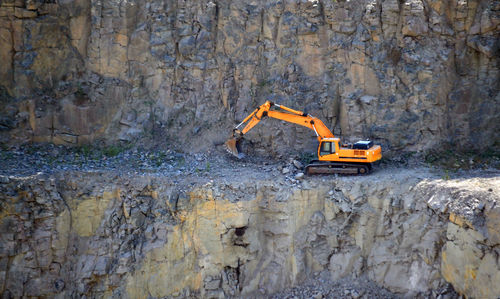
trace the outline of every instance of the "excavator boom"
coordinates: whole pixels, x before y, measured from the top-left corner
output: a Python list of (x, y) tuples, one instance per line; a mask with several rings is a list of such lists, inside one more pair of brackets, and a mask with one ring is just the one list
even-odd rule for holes
[[(233, 131), (232, 137), (227, 140), (225, 144), (228, 151), (233, 155), (241, 159), (241, 154), (239, 148), (239, 143), (243, 136), (260, 122), (263, 117), (269, 117), (304, 126), (314, 131), (319, 141), (325, 138), (333, 138), (334, 136), (332, 133), (321, 120), (301, 111), (295, 110), (282, 105), (275, 104), (269, 101), (267, 101), (247, 116)], [(285, 111), (285, 112), (271, 110), (272, 106)], [(238, 128), (245, 124), (246, 124), (244, 128), (240, 130)]]
[[(244, 157), (240, 151), (240, 142), (245, 134), (258, 124), (265, 117), (269, 117), (300, 125), (308, 128), (314, 131), (317, 137), (319, 143), (318, 152), (318, 160), (312, 161), (305, 169), (306, 174), (327, 174), (332, 173), (355, 174), (367, 174), (372, 168), (372, 163), (381, 159), (381, 147), (368, 140), (360, 141), (354, 144), (342, 144), (339, 138), (336, 138), (320, 119), (300, 111), (267, 101), (251, 113), (239, 124), (234, 129), (231, 137), (225, 144), (228, 151), (233, 155), (239, 158)], [(271, 110), (274, 107), (278, 109)]]

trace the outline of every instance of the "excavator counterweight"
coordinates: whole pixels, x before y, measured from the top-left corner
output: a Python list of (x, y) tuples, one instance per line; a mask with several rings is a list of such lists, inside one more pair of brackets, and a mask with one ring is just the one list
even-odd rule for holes
[[(360, 141), (352, 145), (342, 145), (339, 138), (336, 138), (321, 120), (303, 112), (267, 101), (251, 113), (233, 130), (232, 135), (225, 143), (226, 148), (228, 152), (240, 159), (244, 156), (240, 147), (240, 143), (244, 135), (262, 120), (263, 117), (269, 117), (293, 123), (304, 126), (314, 131), (319, 142), (318, 153), (318, 160), (313, 161), (305, 167), (306, 174), (329, 174), (333, 173), (350, 174), (368, 174), (372, 169), (372, 163), (381, 159), (381, 147), (368, 140)], [(271, 110), (272, 106), (285, 111)], [(242, 130), (238, 129), (244, 124), (246, 124)]]

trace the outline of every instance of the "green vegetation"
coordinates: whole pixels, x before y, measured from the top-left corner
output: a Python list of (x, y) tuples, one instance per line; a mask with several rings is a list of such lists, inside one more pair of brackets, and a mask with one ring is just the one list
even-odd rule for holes
[(261, 80), (257, 83), (257, 86), (262, 88), (263, 87), (270, 85), (271, 85), (271, 81), (269, 80), (263, 80), (265, 79)]
[(162, 151), (157, 151), (159, 152), (152, 152), (148, 154), (148, 158), (154, 166), (159, 167), (165, 162), (169, 161), (169, 162), (171, 161), (167, 159), (167, 155), (166, 153)]
[(122, 145), (112, 145), (100, 147), (98, 146), (94, 146), (86, 144), (76, 147), (67, 149), (71, 152), (74, 152), (76, 157), (82, 157), (87, 159), (98, 160), (104, 157), (115, 157), (126, 150), (130, 149), (135, 145), (132, 143), (128, 144)]
[(424, 155), (424, 160), (427, 164), (440, 167), (444, 169), (452, 171), (492, 167), (500, 170), (500, 150), (493, 148), (481, 151), (454, 151), (449, 149), (440, 151), (431, 150)]
[(110, 157), (114, 157), (118, 155), (126, 149), (120, 146), (110, 145), (112, 146), (108, 146), (102, 149), (102, 152), (105, 156)]
[[(185, 167), (186, 163), (184, 157), (180, 154), (166, 150), (135, 148), (135, 144), (131, 143), (127, 144), (102, 146), (86, 145), (75, 146), (71, 147), (45, 143), (47, 144), (36, 144), (24, 145), (20, 148), (12, 150), (5, 146), (0, 145), (0, 160), (13, 160), (17, 157), (24, 156), (35, 166), (56, 166), (65, 164), (69, 167), (84, 167), (85, 165), (96, 166), (124, 164), (137, 169), (143, 169), (163, 167)], [(208, 162), (204, 167), (200, 168), (201, 172), (210, 171), (210, 165)]]
[(77, 89), (75, 93), (76, 96), (81, 98), (86, 97), (88, 96), (86, 92), (84, 90), (81, 84), (79, 82)]
[(92, 152), (92, 149), (90, 145), (83, 145), (75, 149), (76, 154), (79, 154), (87, 158), (91, 156)]
[(258, 81), (256, 85), (256, 91), (252, 93), (251, 91), (252, 96), (256, 96), (259, 95), (272, 93), (272, 89), (273, 81), (265, 79), (262, 79)]
[(14, 156), (12, 152), (10, 152), (2, 150), (0, 153), (0, 159), (5, 160), (12, 159)]
[(182, 167), (185, 166), (186, 162), (184, 157), (182, 156), (181, 155), (180, 159), (177, 160), (176, 163), (178, 167)]
[(33, 154), (39, 151), (40, 150), (40, 146), (35, 144), (34, 146), (33, 144), (31, 145), (30, 146), (26, 148), (25, 152), (29, 154)]
[(413, 157), (418, 153), (414, 151), (410, 151), (408, 152), (404, 152), (402, 155), (402, 159), (406, 161), (410, 160)]
[(316, 155), (308, 152), (305, 152), (301, 153), (298, 159), (303, 165), (307, 165), (311, 163), (310, 162), (316, 159)]
[(94, 146), (85, 144), (87, 145), (82, 145), (69, 150), (74, 152), (76, 156), (80, 156), (85, 158), (90, 159), (96, 160), (101, 159), (105, 156), (106, 157), (113, 157), (117, 156), (124, 151), (130, 148), (130, 145), (128, 146), (113, 145), (101, 147)]

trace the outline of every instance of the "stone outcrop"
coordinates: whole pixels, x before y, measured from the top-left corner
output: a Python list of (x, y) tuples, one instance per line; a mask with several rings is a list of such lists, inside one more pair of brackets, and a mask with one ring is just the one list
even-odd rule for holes
[(168, 296), (202, 296), (208, 298), (274, 293), (283, 288), (297, 285), (315, 273), (327, 271), (333, 280), (345, 277), (367, 277), (395, 293), (409, 295), (428, 294), (450, 283), (459, 294), (477, 298), (495, 298), (500, 295), (499, 228), (499, 177), (452, 180), (442, 180), (421, 169), (413, 172), (387, 170), (372, 176), (351, 178), (306, 178), (294, 187), (281, 177), (273, 183), (262, 179), (249, 182), (232, 179), (183, 181), (152, 175), (132, 177), (112, 175), (108, 172), (43, 174), (30, 177), (2, 177), (0, 188), (0, 290), (5, 296), (81, 297), (156, 298)]
[[(284, 1), (159, 1), (153, 0), (119, 1), (51, 1), (5, 0), (0, 3), (0, 138), (3, 143), (45, 142), (80, 144), (102, 139), (109, 142), (145, 140), (164, 141), (197, 151), (223, 141), (234, 124), (267, 99), (304, 110), (322, 119), (339, 134), (352, 138), (369, 137), (390, 150), (423, 150), (449, 143), (461, 147), (483, 148), (498, 145), (499, 104), (498, 43), (500, 16), (500, 2), (495, 0), (446, 1), (442, 0)], [(250, 133), (261, 150), (272, 153), (288, 150), (301, 151), (314, 148), (311, 131), (269, 120)]]

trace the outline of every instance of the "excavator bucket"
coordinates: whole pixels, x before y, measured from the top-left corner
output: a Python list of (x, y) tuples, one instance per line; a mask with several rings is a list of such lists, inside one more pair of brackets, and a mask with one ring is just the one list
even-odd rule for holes
[(229, 138), (225, 143), (226, 150), (231, 154), (240, 159), (244, 157), (244, 154), (240, 152), (240, 144), (241, 139), (239, 139), (232, 137), (233, 138)]

